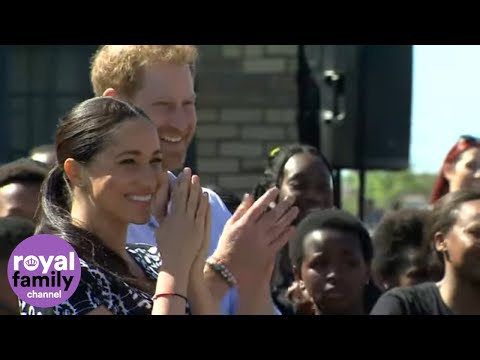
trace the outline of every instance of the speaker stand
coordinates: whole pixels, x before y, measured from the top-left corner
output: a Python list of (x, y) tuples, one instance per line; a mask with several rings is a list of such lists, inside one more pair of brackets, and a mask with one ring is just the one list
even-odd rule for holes
[(358, 216), (361, 221), (365, 220), (364, 219), (365, 213), (364, 215), (365, 207), (365, 199), (366, 177), (366, 173), (365, 169), (361, 169), (359, 170), (358, 171), (359, 180), (358, 201)]

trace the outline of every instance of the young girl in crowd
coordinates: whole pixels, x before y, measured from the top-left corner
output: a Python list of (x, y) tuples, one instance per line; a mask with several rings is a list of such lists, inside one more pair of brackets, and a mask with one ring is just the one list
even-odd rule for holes
[[(74, 108), (59, 124), (55, 142), (58, 164), (49, 174), (42, 191), (42, 222), (37, 232), (56, 234), (70, 243), (76, 250), (81, 260), (81, 281), (75, 293), (66, 301), (52, 310), (56, 314), (185, 314), (188, 307), (193, 314), (218, 314), (220, 301), (231, 286), (246, 286), (256, 277), (258, 281), (271, 275), (274, 259), (261, 258), (265, 254), (275, 254), (294, 232), (290, 225), (299, 211), (292, 206), (293, 201), (282, 201), (275, 211), (267, 212), (268, 204), (278, 196), (278, 190), (273, 189), (255, 203), (248, 197), (228, 222), (213, 258), (205, 265), (210, 236), (210, 210), (207, 196), (201, 190), (199, 178), (186, 169), (181, 173), (172, 191), (170, 210), (157, 232), (157, 242), (160, 254), (154, 246), (126, 245), (128, 224), (145, 224), (150, 218), (155, 197), (167, 184), (166, 172), (162, 165), (162, 156), (158, 136), (152, 123), (142, 110), (110, 97), (100, 97), (85, 101)], [(253, 312), (259, 310), (258, 301), (263, 305), (262, 309), (269, 310), (269, 293), (251, 293)], [(42, 311), (22, 302), (22, 313), (36, 314)], [(238, 240), (243, 238), (251, 239), (252, 243)], [(262, 283), (253, 283), (262, 290)]]
[(306, 299), (312, 303), (311, 314), (320, 315), (360, 315), (368, 313), (366, 298), (367, 287), (370, 277), (370, 264), (372, 259), (373, 249), (369, 233), (358, 219), (344, 211), (332, 208), (327, 210), (317, 210), (312, 212), (298, 225), (296, 234), (290, 242), (290, 257), (296, 282), (299, 286), (300, 291), (295, 294), (293, 301), (303, 306), (302, 313), (307, 314)]
[(406, 208), (388, 213), (381, 221), (376, 228), (372, 238), (375, 252), (372, 264), (372, 270), (375, 280), (386, 290), (400, 286), (404, 287), (434, 280), (440, 280), (443, 269), (439, 269), (427, 240), (424, 235), (429, 210), (425, 209)]
[(324, 209), (333, 207), (333, 181), (331, 168), (325, 157), (314, 147), (308, 145), (296, 144), (291, 144), (273, 149), (268, 156), (268, 163), (262, 178), (253, 190), (255, 198), (259, 198), (269, 189), (273, 187), (279, 188), (280, 192), (280, 197), (291, 196), (295, 197), (295, 203), (299, 207), (300, 213), (296, 220), (297, 224), (311, 209), (320, 208)]
[[(312, 211), (320, 209), (328, 209), (333, 207), (333, 177), (331, 168), (328, 161), (315, 147), (299, 144), (292, 144), (272, 150), (268, 159), (268, 165), (260, 182), (255, 186), (254, 193), (257, 198), (263, 194), (271, 187), (279, 187), (280, 195), (294, 197), (300, 212), (295, 222), (297, 224)], [(289, 294), (295, 294), (298, 290), (298, 285), (295, 281), (291, 263), (288, 254), (288, 246), (284, 246), (277, 258), (276, 268), (272, 280), (272, 293), (276, 304), (283, 314), (303, 313), (302, 309), (297, 306), (299, 311), (295, 311)], [(380, 295), (380, 289), (371, 281), (367, 285), (366, 299), (367, 309), (371, 308)], [(307, 300), (305, 307), (308, 313), (313, 304)]]
[[(295, 198), (295, 203), (299, 209), (299, 214), (295, 222), (296, 224), (303, 219), (309, 211), (316, 208), (323, 209), (333, 207), (333, 183), (332, 174), (329, 163), (317, 149), (311, 146), (298, 144), (290, 144), (280, 148), (276, 148), (271, 151), (268, 158), (268, 164), (260, 181), (255, 187), (253, 193), (257, 199), (272, 187), (279, 187), (281, 197), (291, 196)], [(272, 293), (276, 304), (283, 314), (292, 314), (292, 308), (287, 298), (287, 290), (294, 280), (288, 255), (288, 246), (284, 246), (278, 257), (272, 283)]]
[(429, 217), (427, 236), (434, 246), (444, 265), (444, 277), (439, 283), (430, 282), (409, 287), (392, 289), (381, 297), (370, 314), (379, 315), (480, 315), (480, 253), (479, 249), (480, 239), (480, 190), (461, 190), (455, 192), (451, 192), (435, 203), (433, 210)]

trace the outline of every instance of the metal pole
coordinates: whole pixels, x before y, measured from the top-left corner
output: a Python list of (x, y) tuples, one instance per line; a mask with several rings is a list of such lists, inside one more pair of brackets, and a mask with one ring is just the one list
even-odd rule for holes
[(365, 214), (365, 212), (364, 214), (365, 206), (365, 188), (366, 176), (366, 172), (364, 169), (360, 169), (358, 173), (359, 175), (359, 180), (358, 201), (358, 216), (363, 222)]
[(334, 201), (334, 205), (339, 209), (343, 208), (342, 207), (342, 203), (341, 192), (342, 191), (341, 186), (341, 169), (334, 169), (333, 172), (333, 181)]

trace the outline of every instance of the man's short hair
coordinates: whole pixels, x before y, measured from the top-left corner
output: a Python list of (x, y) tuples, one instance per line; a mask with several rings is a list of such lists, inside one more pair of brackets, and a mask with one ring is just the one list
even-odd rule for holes
[(196, 61), (198, 57), (198, 52), (196, 47), (192, 45), (104, 45), (98, 49), (92, 59), (91, 68), (91, 82), (95, 96), (102, 96), (105, 91), (109, 88), (113, 88), (121, 95), (127, 98), (131, 98), (139, 88), (143, 79), (143, 69), (147, 66), (156, 63), (168, 63), (182, 65), (189, 65), (193, 74)]
[(22, 158), (0, 166), (0, 187), (13, 183), (37, 183), (41, 184), (47, 176), (49, 171), (46, 165), (29, 158)]

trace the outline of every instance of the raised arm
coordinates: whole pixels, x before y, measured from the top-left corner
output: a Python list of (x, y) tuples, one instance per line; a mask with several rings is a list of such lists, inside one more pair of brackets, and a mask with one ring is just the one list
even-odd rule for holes
[[(271, 209), (270, 205), (278, 198), (278, 189), (274, 188), (270, 190), (254, 203), (252, 196), (248, 195), (225, 226), (217, 248), (211, 258), (212, 262), (219, 264), (231, 272), (238, 283), (239, 298), (238, 307), (238, 314), (277, 314), (270, 292), (270, 281), (274, 266), (275, 256), (293, 234), (294, 229), (291, 225), (298, 213), (298, 208), (292, 207), (294, 199), (281, 200), (275, 208)], [(213, 294), (224, 297), (229, 288), (228, 283), (223, 277), (219, 271), (215, 271), (213, 266), (207, 266), (205, 270), (205, 278)]]

